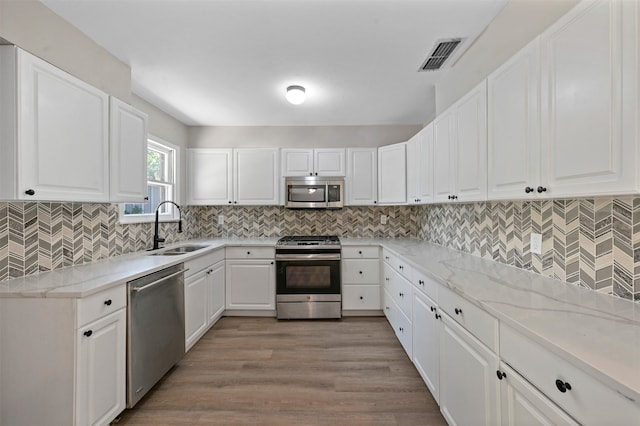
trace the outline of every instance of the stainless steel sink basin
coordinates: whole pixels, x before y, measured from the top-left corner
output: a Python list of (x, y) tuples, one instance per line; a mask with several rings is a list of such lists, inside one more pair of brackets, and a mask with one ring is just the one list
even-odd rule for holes
[(209, 245), (183, 245), (185, 246), (180, 246), (168, 249), (167, 250), (151, 254), (149, 255), (160, 256), (171, 256), (180, 255), (206, 248)]

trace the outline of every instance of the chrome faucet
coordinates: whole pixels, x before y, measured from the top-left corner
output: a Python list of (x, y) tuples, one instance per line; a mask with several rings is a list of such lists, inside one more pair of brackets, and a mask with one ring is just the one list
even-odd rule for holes
[(180, 206), (172, 201), (164, 201), (159, 203), (156, 209), (155, 216), (155, 230), (153, 240), (153, 246), (152, 250), (160, 249), (159, 244), (165, 241), (165, 238), (161, 238), (159, 235), (159, 211), (160, 207), (164, 204), (169, 203), (173, 204), (178, 210), (179, 214), (178, 229), (178, 233), (182, 233), (182, 223)]

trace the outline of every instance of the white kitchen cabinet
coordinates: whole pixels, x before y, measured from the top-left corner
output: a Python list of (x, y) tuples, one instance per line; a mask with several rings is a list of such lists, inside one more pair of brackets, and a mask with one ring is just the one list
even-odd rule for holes
[(377, 168), (377, 148), (347, 148), (347, 173), (345, 181), (346, 199), (346, 205), (373, 205), (377, 204), (377, 187), (378, 183)]
[(125, 374), (126, 366), (126, 309), (121, 309), (82, 327), (77, 334), (78, 360), (76, 425), (108, 425), (125, 408), (126, 392)]
[(234, 189), (234, 204), (247, 205), (275, 205), (279, 204), (279, 189), (280, 177), (278, 164), (279, 153), (279, 149), (267, 148), (262, 149), (234, 149), (233, 153), (234, 159), (233, 175)]
[(406, 142), (379, 147), (378, 150), (378, 204), (406, 204), (406, 198), (407, 194), (406, 187)]
[(498, 356), (481, 343), (446, 314), (440, 314), (441, 323), (439, 347), (440, 353), (439, 361), (440, 365), (439, 400), (441, 411), (449, 425), (498, 425), (500, 421), (499, 415), (500, 393), (499, 381), (496, 376), (499, 365)]
[(433, 202), (433, 165), (434, 161), (433, 156), (434, 141), (433, 132), (433, 123), (430, 123), (407, 142), (407, 200), (409, 204), (425, 204)]
[(413, 316), (412, 320), (413, 328), (413, 363), (436, 401), (439, 402), (439, 337), (440, 323), (437, 318), (438, 312), (437, 306), (435, 302), (420, 292), (414, 290), (413, 297)]
[(616, 0), (588, 0), (581, 3), (555, 23), (540, 36), (541, 62), (541, 108), (542, 176), (544, 180), (545, 195), (554, 197), (630, 193), (637, 190), (638, 150), (638, 72), (637, 63), (638, 47), (637, 26), (639, 3)]
[(496, 372), (500, 382), (501, 393), (502, 425), (528, 425), (533, 426), (537, 425), (544, 426), (558, 425), (573, 426), (579, 425), (574, 420), (506, 364), (501, 362), (500, 371)]
[(488, 102), (488, 199), (514, 199), (531, 198), (540, 184), (539, 95), (539, 40), (536, 39), (490, 75), (487, 80)]
[(227, 312), (235, 310), (275, 310), (275, 253), (273, 247), (261, 247), (240, 246), (226, 248), (226, 306)]
[(487, 169), (486, 82), (483, 81), (453, 105), (434, 121), (434, 195), (435, 201), (449, 201), (469, 202), (486, 200), (487, 190)]
[(215, 323), (222, 315), (226, 301), (225, 296), (225, 273), (224, 250), (217, 250), (185, 262), (185, 279), (184, 288), (185, 294), (184, 298), (185, 308), (185, 349), (188, 351)]
[(147, 196), (147, 115), (131, 106), (113, 97), (110, 97), (110, 132), (109, 136), (110, 144), (110, 202), (144, 202)]
[(0, 424), (5, 425), (108, 425), (126, 406), (126, 285), (120, 285), (80, 299), (60, 298), (0, 298), (0, 332), (2, 339), (0, 350), (0, 395)]
[(198, 149), (187, 149), (187, 205), (210, 205), (233, 204), (233, 149)]
[(11, 200), (101, 202), (109, 201), (109, 100), (108, 95), (44, 61), (14, 46), (0, 46), (0, 199)]
[(345, 148), (340, 148), (298, 149), (294, 148), (282, 148), (282, 176), (345, 176), (346, 173)]
[(342, 307), (343, 311), (376, 311), (380, 312), (381, 306), (380, 271), (379, 252), (378, 247), (364, 246), (350, 246), (348, 247), (343, 247), (341, 264), (342, 286), (342, 292), (343, 296)]

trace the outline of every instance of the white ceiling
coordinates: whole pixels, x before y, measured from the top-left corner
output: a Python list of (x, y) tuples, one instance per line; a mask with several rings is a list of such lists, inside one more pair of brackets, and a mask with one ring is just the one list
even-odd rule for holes
[[(356, 125), (421, 124), (435, 113), (434, 84), (446, 69), (428, 73), (416, 72), (438, 39), (458, 37), (466, 38), (462, 51), (483, 31), (507, 0), (96, 0), (43, 0), (41, 1), (132, 68), (132, 92), (189, 125), (267, 125)], [(307, 101), (298, 107), (288, 104), (284, 97), (285, 88), (294, 83), (307, 88)]]

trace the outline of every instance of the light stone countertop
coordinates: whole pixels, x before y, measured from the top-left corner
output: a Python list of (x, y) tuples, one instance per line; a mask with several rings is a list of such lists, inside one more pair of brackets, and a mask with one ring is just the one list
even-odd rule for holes
[[(520, 332), (601, 381), (628, 398), (640, 405), (640, 303), (635, 303), (564, 283), (527, 271), (418, 240), (341, 238), (342, 246), (365, 245), (380, 245), (401, 257), (417, 269)], [(209, 244), (208, 248), (178, 256), (150, 256), (148, 252), (139, 252), (106, 259), (90, 264), (65, 268), (0, 283), (0, 298), (17, 297), (77, 298), (87, 296), (164, 268), (227, 246), (274, 246), (278, 238), (265, 239), (230, 239), (192, 240), (171, 245), (166, 248), (188, 244)]]

